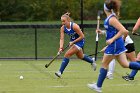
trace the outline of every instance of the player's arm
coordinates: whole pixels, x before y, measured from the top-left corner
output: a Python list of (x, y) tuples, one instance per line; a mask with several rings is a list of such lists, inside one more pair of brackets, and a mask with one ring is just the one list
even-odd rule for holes
[(136, 23), (132, 31), (132, 34), (139, 34), (135, 32), (139, 29), (140, 25), (140, 16)]
[(78, 38), (71, 43), (73, 44), (83, 39), (84, 37), (84, 35), (79, 26), (80, 25), (78, 25), (74, 23), (73, 25), (73, 29), (79, 36), (79, 38)]
[(137, 56), (137, 59), (135, 60), (140, 61), (140, 51)]
[(60, 30), (60, 38), (59, 45), (60, 43), (59, 51), (63, 51), (64, 39), (64, 26), (62, 26)]
[(99, 33), (101, 35), (106, 35), (106, 30), (96, 29), (96, 33)]
[(107, 41), (107, 44), (110, 44), (123, 35), (124, 35), (125, 38), (128, 34), (128, 30), (126, 30), (124, 26), (115, 18), (117, 17), (113, 17), (109, 20), (109, 24), (116, 28), (118, 31), (118, 33), (112, 38)]

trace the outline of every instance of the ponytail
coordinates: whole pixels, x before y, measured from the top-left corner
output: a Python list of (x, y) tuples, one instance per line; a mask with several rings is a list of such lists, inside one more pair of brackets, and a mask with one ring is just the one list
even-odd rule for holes
[(69, 22), (71, 21), (70, 14), (69, 12), (68, 12), (64, 14), (60, 17), (66, 17)]
[(120, 12), (121, 2), (120, 0), (106, 0), (104, 4), (105, 4), (104, 7), (105, 5), (108, 10), (106, 10), (113, 13), (114, 12), (118, 18), (120, 16)]

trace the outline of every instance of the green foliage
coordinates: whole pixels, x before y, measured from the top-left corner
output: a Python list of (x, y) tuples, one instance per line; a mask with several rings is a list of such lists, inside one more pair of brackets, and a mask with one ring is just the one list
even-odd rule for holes
[(140, 14), (140, 9), (139, 4), (140, 6), (140, 0), (123, 0), (122, 6), (121, 9), (121, 15), (122, 19), (138, 19), (136, 18), (140, 17), (139, 12)]
[[(76, 20), (80, 20), (81, 4), (81, 0), (1, 0), (0, 5), (0, 20), (3, 21), (42, 21), (55, 20), (59, 20), (61, 15), (68, 11), (71, 13), (72, 18)], [(123, 19), (137, 19), (139, 16), (140, 10), (139, 3), (140, 5), (140, 0), (122, 0), (121, 17)], [(103, 1), (101, 0), (83, 0), (83, 10), (84, 20), (91, 20), (96, 19), (98, 9), (99, 10), (103, 10)]]

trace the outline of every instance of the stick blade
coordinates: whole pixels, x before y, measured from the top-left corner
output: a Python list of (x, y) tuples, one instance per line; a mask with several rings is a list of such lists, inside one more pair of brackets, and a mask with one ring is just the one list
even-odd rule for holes
[(48, 68), (48, 64), (46, 64), (45, 67)]
[(140, 36), (140, 33), (132, 33), (132, 35)]

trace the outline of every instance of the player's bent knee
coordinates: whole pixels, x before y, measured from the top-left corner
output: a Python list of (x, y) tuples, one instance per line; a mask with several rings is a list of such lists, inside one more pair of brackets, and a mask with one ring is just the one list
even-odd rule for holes
[(122, 68), (129, 68), (129, 64), (124, 64), (120, 66), (124, 67)]

